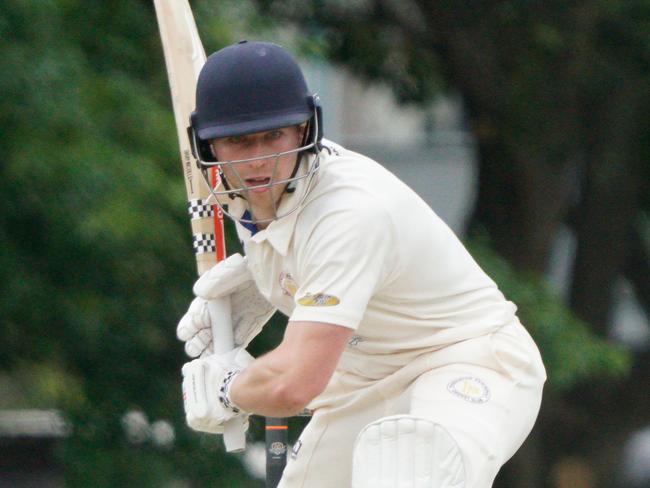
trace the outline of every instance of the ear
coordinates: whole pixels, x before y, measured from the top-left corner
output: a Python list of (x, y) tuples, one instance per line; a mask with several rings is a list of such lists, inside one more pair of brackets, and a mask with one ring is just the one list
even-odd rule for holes
[(215, 148), (212, 140), (208, 142), (210, 149), (211, 153), (215, 160), (215, 161), (219, 161), (218, 160)]

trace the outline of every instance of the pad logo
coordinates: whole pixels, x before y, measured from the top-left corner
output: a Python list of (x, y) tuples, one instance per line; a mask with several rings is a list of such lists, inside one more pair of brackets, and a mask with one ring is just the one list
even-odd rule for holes
[(298, 289), (298, 285), (297, 284), (290, 273), (285, 272), (281, 272), (279, 278), (279, 283), (281, 288), (284, 295), (294, 297)]
[(286, 451), (287, 447), (285, 443), (277, 441), (273, 442), (269, 448), (269, 452), (274, 455), (277, 456), (283, 455)]
[(450, 382), (447, 386), (448, 391), (454, 395), (464, 400), (477, 404), (486, 403), (490, 398), (490, 391), (487, 385), (481, 380), (475, 377), (471, 377), (460, 377)]
[(309, 293), (297, 300), (297, 303), (304, 306), (312, 306), (316, 307), (327, 306), (334, 306), (339, 304), (340, 300), (335, 296), (322, 293), (313, 294)]

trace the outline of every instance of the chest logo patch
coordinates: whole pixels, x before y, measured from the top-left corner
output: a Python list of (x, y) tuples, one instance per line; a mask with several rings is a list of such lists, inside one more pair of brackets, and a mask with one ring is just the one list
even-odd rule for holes
[(304, 306), (322, 307), (323, 306), (334, 306), (339, 304), (340, 300), (335, 296), (322, 293), (313, 294), (308, 293), (297, 300), (297, 303)]
[(279, 283), (281, 288), (284, 295), (294, 297), (298, 289), (298, 285), (297, 284), (290, 273), (285, 272), (281, 272), (279, 278)]

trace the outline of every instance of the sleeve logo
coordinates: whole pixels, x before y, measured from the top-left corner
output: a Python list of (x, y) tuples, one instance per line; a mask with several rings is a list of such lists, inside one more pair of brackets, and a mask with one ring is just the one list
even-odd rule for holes
[(320, 293), (314, 294), (308, 293), (297, 300), (297, 304), (304, 306), (311, 306), (315, 307), (332, 306), (338, 305), (341, 301), (336, 296)]

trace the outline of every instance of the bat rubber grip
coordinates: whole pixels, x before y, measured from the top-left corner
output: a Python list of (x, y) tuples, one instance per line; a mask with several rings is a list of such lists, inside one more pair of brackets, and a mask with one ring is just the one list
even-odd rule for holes
[(230, 296), (227, 296), (214, 299), (208, 301), (208, 306), (212, 327), (213, 349), (215, 354), (221, 354), (229, 351), (234, 348), (233, 330), (232, 326)]
[[(230, 297), (226, 296), (208, 301), (208, 308), (212, 325), (213, 348), (215, 354), (222, 354), (234, 349), (233, 329), (232, 326)], [(244, 417), (235, 417), (225, 423), (223, 436), (225, 447), (228, 452), (239, 452), (244, 450), (246, 446), (246, 440), (245, 438), (246, 430), (245, 426), (247, 421)]]

